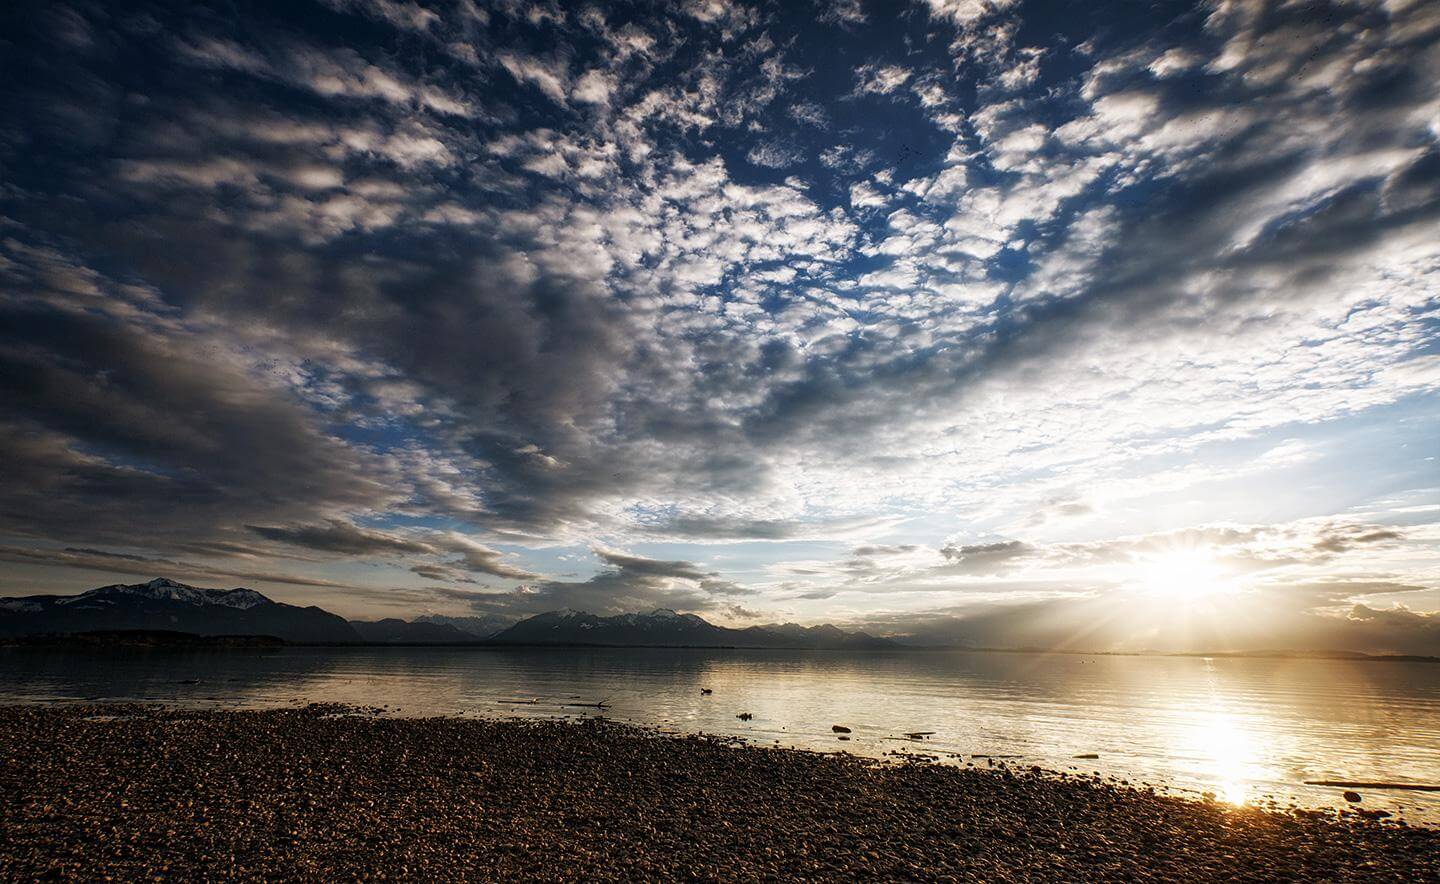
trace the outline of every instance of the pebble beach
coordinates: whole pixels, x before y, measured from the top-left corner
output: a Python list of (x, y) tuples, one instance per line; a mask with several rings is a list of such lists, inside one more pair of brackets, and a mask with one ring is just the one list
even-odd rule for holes
[(600, 720), (577, 722), (384, 717), (335, 706), (249, 712), (168, 709), (150, 706), (0, 706), (0, 879), (168, 879), (649, 880), (1136, 880), (1147, 881), (1272, 880), (1440, 881), (1440, 830), (1316, 811), (1282, 812), (1185, 799), (1141, 788), (1025, 768), (986, 770), (749, 746), (701, 736), (675, 736)]

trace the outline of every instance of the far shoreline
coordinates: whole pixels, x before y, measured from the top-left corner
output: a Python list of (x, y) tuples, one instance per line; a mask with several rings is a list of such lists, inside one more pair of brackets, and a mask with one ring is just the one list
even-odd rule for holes
[(75, 649), (135, 648), (142, 649), (269, 650), (280, 648), (369, 649), (380, 648), (428, 648), (494, 650), (586, 650), (619, 649), (627, 650), (778, 651), (870, 656), (921, 653), (929, 654), (962, 653), (1052, 656), (1274, 660), (1307, 660), (1394, 663), (1440, 663), (1440, 656), (1381, 654), (1333, 650), (1298, 651), (1278, 650), (1188, 652), (1140, 651), (1092, 651), (1068, 649), (966, 647), (907, 645), (883, 648), (820, 648), (797, 646), (777, 646), (494, 641), (486, 639), (465, 641), (290, 641), (267, 635), (208, 635), (158, 630), (105, 630), (80, 633), (42, 634), (0, 637), (0, 647), (18, 648)]

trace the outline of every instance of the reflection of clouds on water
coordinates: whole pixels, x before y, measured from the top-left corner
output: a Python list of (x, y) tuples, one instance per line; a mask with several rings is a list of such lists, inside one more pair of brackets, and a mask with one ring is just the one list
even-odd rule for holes
[[(1302, 786), (1305, 779), (1440, 782), (1440, 681), (1435, 666), (1314, 660), (1216, 659), (948, 652), (844, 654), (819, 652), (614, 649), (289, 648), (262, 652), (53, 653), (0, 649), (0, 702), (100, 698), (264, 707), (316, 701), (385, 707), (388, 714), (577, 717), (599, 711), (579, 704), (607, 701), (606, 717), (678, 731), (745, 736), (757, 742), (875, 756), (894, 750), (960, 754), (960, 764), (979, 754), (1020, 756), (1015, 762), (1208, 792), (1231, 804), (1260, 804), (1266, 795), (1293, 796), (1306, 806), (1343, 805), (1338, 791)], [(1440, 794), (1366, 794), (1365, 808), (1404, 809), (1407, 820), (1440, 823)], [(836, 723), (853, 729), (843, 744), (830, 729)], [(921, 743), (903, 739), (914, 730), (935, 732)]]
[(256, 698), (298, 697), (312, 691), (323, 695), (332, 685), (340, 656), (323, 652), (297, 653), (293, 649), (204, 651), (162, 649), (148, 650), (73, 650), (35, 649), (0, 651), (0, 702), (47, 700), (70, 701), (157, 701), (178, 702), (216, 700), (243, 703)]

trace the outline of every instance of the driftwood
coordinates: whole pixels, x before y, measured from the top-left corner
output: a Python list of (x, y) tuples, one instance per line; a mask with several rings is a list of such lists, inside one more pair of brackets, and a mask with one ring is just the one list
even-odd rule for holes
[(1440, 785), (1376, 782), (1344, 781), (1338, 780), (1328, 781), (1305, 781), (1306, 785), (1353, 788), (1440, 792)]
[(561, 704), (565, 707), (594, 708), (601, 709), (610, 708), (609, 698), (595, 703), (578, 703), (574, 702)]

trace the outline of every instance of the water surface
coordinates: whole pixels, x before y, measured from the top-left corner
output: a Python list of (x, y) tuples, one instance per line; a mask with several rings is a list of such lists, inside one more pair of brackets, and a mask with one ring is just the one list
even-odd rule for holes
[[(1008, 763), (1087, 772), (1168, 787), (1235, 803), (1294, 802), (1307, 807), (1342, 806), (1339, 789), (1304, 786), (1306, 779), (1440, 783), (1440, 665), (1312, 660), (1170, 658), (952, 652), (833, 652), (661, 649), (284, 648), (271, 650), (213, 651), (69, 651), (0, 648), (0, 702), (138, 701), (264, 708), (320, 701), (386, 707), (387, 714), (574, 717), (598, 712), (576, 704), (606, 701), (606, 716), (671, 730), (738, 735), (757, 743), (873, 755), (902, 751), (930, 753), (956, 764)], [(1413, 823), (1440, 825), (1440, 794), (1363, 790), (1365, 808), (1390, 810)], [(835, 723), (853, 729), (844, 743), (830, 729)], [(904, 737), (914, 731), (933, 731), (922, 743)]]

